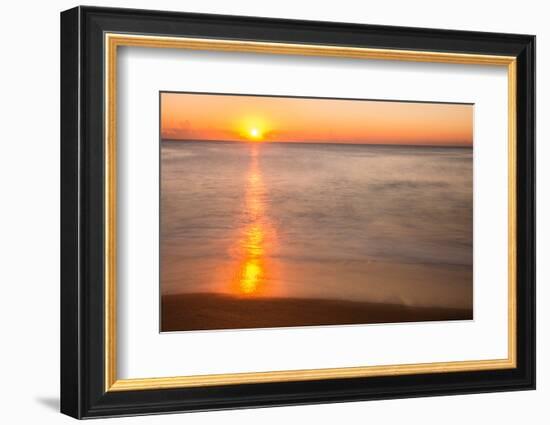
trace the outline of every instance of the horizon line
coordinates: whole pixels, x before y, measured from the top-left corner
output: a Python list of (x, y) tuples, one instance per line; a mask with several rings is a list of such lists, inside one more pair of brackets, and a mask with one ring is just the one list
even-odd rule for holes
[(424, 147), (458, 148), (473, 148), (473, 143), (467, 144), (436, 144), (414, 143), (380, 143), (358, 142), (337, 142), (315, 141), (272, 141), (254, 142), (243, 140), (215, 139), (182, 139), (166, 138), (160, 137), (160, 141), (175, 142), (181, 142), (186, 143), (193, 142), (197, 143), (201, 142), (214, 143), (233, 143), (257, 145), (268, 144), (318, 144), (341, 145), (352, 145), (359, 146), (363, 145), (376, 146), (401, 146)]

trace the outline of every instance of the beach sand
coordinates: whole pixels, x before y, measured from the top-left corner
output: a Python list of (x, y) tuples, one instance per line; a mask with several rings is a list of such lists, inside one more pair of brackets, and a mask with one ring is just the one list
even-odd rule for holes
[(378, 303), (359, 302), (343, 300), (292, 298), (264, 298), (244, 297), (211, 293), (191, 293), (193, 294), (167, 295), (162, 296), (161, 331), (178, 331), (224, 329), (235, 329), (302, 326), (358, 324), (428, 321), (451, 320), (472, 320), (472, 309), (439, 308), (435, 307), (416, 307)]

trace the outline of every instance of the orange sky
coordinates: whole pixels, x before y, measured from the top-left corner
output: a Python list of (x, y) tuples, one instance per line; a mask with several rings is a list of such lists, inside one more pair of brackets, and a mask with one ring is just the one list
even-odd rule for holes
[(217, 140), (279, 142), (317, 142), (342, 143), (450, 145), (472, 145), (473, 133), (473, 105), (326, 99), (222, 95), (177, 93), (161, 93), (161, 134), (163, 139), (194, 140)]

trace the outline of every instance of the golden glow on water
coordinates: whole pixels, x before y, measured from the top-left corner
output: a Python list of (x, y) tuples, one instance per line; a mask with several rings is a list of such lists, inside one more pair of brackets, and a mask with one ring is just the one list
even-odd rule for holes
[(245, 264), (241, 275), (240, 282), (240, 286), (241, 292), (245, 294), (249, 294), (254, 293), (258, 289), (258, 285), (262, 277), (263, 271), (262, 265), (259, 260), (255, 259), (249, 259)]
[(264, 276), (264, 266), (263, 257), (264, 251), (263, 247), (264, 233), (262, 227), (257, 224), (252, 224), (245, 233), (246, 235), (242, 249), (244, 256), (244, 263), (241, 267), (239, 278), (239, 289), (242, 294), (253, 294), (258, 290)]
[(275, 231), (266, 212), (266, 191), (258, 161), (260, 147), (254, 145), (251, 149), (250, 165), (246, 182), (244, 210), (245, 218), (245, 225), (241, 232), (242, 236), (239, 240), (234, 252), (238, 259), (238, 268), (231, 290), (241, 296), (265, 295), (270, 289), (266, 284), (270, 277), (270, 273), (267, 256), (274, 247), (275, 239)]

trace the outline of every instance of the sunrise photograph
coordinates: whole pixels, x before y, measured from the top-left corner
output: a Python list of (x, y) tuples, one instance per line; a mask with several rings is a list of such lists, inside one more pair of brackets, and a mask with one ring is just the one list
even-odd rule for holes
[(160, 92), (160, 332), (424, 322), (473, 319), (473, 104), (410, 101), (177, 92)]

